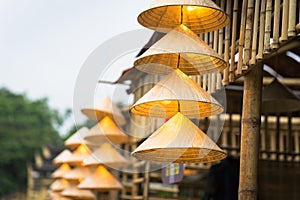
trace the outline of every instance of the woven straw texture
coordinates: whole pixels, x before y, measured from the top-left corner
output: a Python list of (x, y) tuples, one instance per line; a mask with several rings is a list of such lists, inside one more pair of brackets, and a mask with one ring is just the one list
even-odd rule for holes
[(74, 165), (79, 166), (77, 165), (82, 165), (84, 160), (90, 156), (91, 152), (89, 148), (86, 145), (82, 144), (80, 146), (76, 148), (72, 154), (64, 160), (64, 163), (66, 163), (70, 165)]
[(137, 148), (132, 154), (136, 157), (142, 160), (152, 161), (159, 162), (182, 163), (192, 163), (213, 162), (221, 160), (226, 157), (226, 153), (222, 150), (204, 133), (192, 122), (186, 117), (180, 113), (178, 113), (161, 127), (156, 131)]
[(116, 150), (109, 144), (108, 143), (104, 143), (101, 147), (94, 151), (91, 155), (91, 156), (84, 160), (84, 166), (90, 166), (103, 164), (112, 167), (121, 167), (125, 166), (129, 164), (127, 160)]
[(65, 164), (63, 164), (57, 169), (52, 173), (52, 177), (55, 178), (62, 178), (64, 174), (71, 170), (70, 166), (69, 165), (64, 163)]
[(204, 118), (210, 116), (219, 114), (223, 112), (222, 106), (209, 94), (202, 88), (191, 79), (179, 70), (177, 69), (166, 77), (166, 78), (159, 82), (132, 106), (131, 111), (132, 113), (137, 115), (154, 117), (163, 118), (169, 118), (180, 112), (186, 116), (190, 118)]
[(96, 101), (94, 106), (90, 106), (87, 108), (85, 108), (81, 109), (81, 112), (86, 115), (89, 119), (93, 120), (98, 121), (102, 120), (104, 117), (108, 116), (116, 122), (121, 125), (123, 125), (125, 124), (125, 120), (119, 108), (112, 102), (110, 98), (106, 97), (107, 98), (99, 99)]
[(78, 188), (83, 189), (100, 190), (104, 191), (115, 190), (119, 190), (123, 189), (123, 188), (120, 182), (112, 175), (109, 172), (105, 167), (101, 166), (99, 166), (95, 171), (94, 173), (86, 177), (78, 186)]
[(77, 186), (77, 184), (72, 183), (63, 191), (61, 193), (62, 196), (70, 197), (75, 199), (92, 200), (96, 200), (96, 197), (94, 193), (89, 190), (78, 189)]
[(84, 144), (91, 147), (94, 145), (83, 139), (88, 133), (89, 131), (89, 129), (85, 127), (83, 127), (81, 128), (72, 135), (64, 142), (65, 146), (72, 148), (75, 148), (81, 145), (82, 144)]
[(226, 62), (209, 46), (194, 33), (184, 25), (180, 25), (173, 30), (169, 32), (152, 46), (143, 54), (136, 60), (134, 64), (136, 68), (147, 73), (162, 75), (165, 75), (173, 71), (173, 69), (178, 69), (182, 70), (185, 74), (189, 75), (193, 75), (206, 74), (214, 72), (221, 71), (226, 67)]
[(148, 28), (155, 30), (159, 32), (166, 32), (171, 29), (181, 24), (184, 24), (197, 34), (214, 31), (222, 28), (229, 23), (229, 18), (225, 12), (218, 7), (215, 3), (210, 0), (155, 0), (149, 9), (141, 13), (138, 17), (138, 22), (142, 25)]
[(57, 165), (65, 163), (65, 162), (68, 158), (72, 156), (72, 152), (71, 154), (70, 150), (66, 149), (59, 154), (53, 159), (53, 163)]
[(81, 167), (77, 167), (68, 172), (64, 174), (63, 178), (67, 180), (79, 180), (83, 179), (87, 176), (91, 174), (91, 172), (89, 168), (87, 167), (79, 166)]
[(62, 191), (68, 187), (69, 183), (67, 180), (63, 179), (57, 179), (59, 180), (55, 180), (50, 186), (50, 190), (55, 191), (53, 192), (58, 192)]
[(104, 117), (100, 122), (93, 127), (92, 127), (88, 133), (84, 138), (85, 140), (94, 145), (98, 145), (99, 146), (106, 142), (110, 142), (114, 144), (119, 144), (128, 142), (129, 140), (128, 136), (120, 130), (120, 129), (111, 118), (107, 117)]

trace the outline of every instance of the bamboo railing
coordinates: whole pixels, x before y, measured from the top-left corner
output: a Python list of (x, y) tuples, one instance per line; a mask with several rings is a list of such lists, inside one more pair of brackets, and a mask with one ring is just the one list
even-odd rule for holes
[[(300, 118), (296, 118), (283, 116), (262, 116), (261, 119), (260, 142), (260, 159), (263, 160), (284, 161), (291, 162), (300, 162), (300, 125), (299, 127)], [(236, 114), (226, 114), (226, 122), (222, 133), (219, 142), (220, 146), (227, 151), (229, 155), (237, 156), (240, 148), (240, 143), (239, 145), (241, 129), (240, 128), (240, 115)]]
[(295, 0), (245, 0), (241, 1), (235, 0), (217, 0), (216, 2), (229, 16), (231, 20), (230, 24), (224, 28), (213, 32), (200, 34), (200, 37), (223, 57), (227, 64), (227, 66), (222, 73), (215, 73), (202, 76), (196, 80), (202, 87), (207, 89), (210, 94), (221, 88), (221, 83), (226, 86), (227, 85), (246, 73), (259, 62), (267, 56), (269, 56), (278, 49), (283, 46), (297, 34), (297, 30), (296, 26), (300, 28), (300, 2)]

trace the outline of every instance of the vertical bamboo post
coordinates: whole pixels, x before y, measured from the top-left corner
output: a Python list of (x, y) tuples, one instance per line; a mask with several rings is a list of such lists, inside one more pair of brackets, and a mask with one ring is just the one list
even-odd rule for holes
[(238, 8), (238, 0), (234, 0), (234, 4), (232, 24), (232, 37), (231, 52), (231, 56), (230, 58), (231, 60), (229, 72), (229, 82), (234, 82), (235, 80), (235, 76), (234, 72), (235, 70), (235, 54), (236, 46), (237, 30), (237, 26)]
[(288, 37), (291, 37), (296, 36), (296, 12), (297, 4), (297, 0), (290, 0), (289, 3), (289, 15), (288, 32)]
[(266, 10), (265, 12), (266, 6), (266, 0), (261, 0), (261, 4), (260, 17), (260, 23), (259, 38), (259, 42), (258, 53), (256, 57), (256, 59), (261, 60), (263, 57), (264, 39), (265, 23), (265, 14)]
[(280, 0), (275, 0), (274, 6), (274, 10), (273, 25), (273, 40), (271, 46), (272, 49), (274, 49), (278, 48), (279, 42), (279, 31), (280, 15)]
[(246, 24), (247, 8), (248, 0), (243, 0), (242, 5), (241, 22), (240, 31), (239, 46), (238, 50), (239, 49), (238, 53), (239, 53), (238, 61), (237, 74), (237, 75), (241, 75), (242, 73), (243, 62), (244, 54), (244, 50), (245, 32)]
[[(227, 65), (224, 71), (223, 72), (223, 85), (225, 85), (225, 86), (229, 84), (229, 56), (230, 52), (229, 50), (230, 42), (230, 38), (231, 24), (230, 24), (225, 27), (225, 42), (224, 55), (224, 59)], [(226, 11), (227, 15), (231, 18), (231, 0), (228, 0), (226, 6)]]
[(204, 74), (203, 77), (203, 83), (202, 87), (206, 92), (207, 90), (207, 76), (209, 75)]
[[(218, 47), (218, 54), (224, 58), (223, 53), (223, 42), (224, 32), (224, 28), (222, 28), (220, 29), (219, 30)], [(216, 75), (216, 90), (220, 90), (222, 86), (222, 76), (220, 72), (217, 72)], [(222, 0), (221, 3), (221, 9), (224, 10), (225, 6), (225, 0)]]
[(256, 0), (255, 4), (255, 8), (254, 13), (255, 11), (254, 17), (253, 30), (252, 43), (252, 47), (251, 58), (249, 62), (250, 65), (255, 65), (256, 63), (257, 47), (258, 28), (259, 13), (261, 12), (259, 11), (260, 5), (260, 0)]
[[(209, 92), (214, 93), (216, 92), (217, 73), (213, 73), (209, 76), (211, 76), (211, 91)], [(213, 49), (216, 51), (214, 52), (218, 52), (218, 35), (219, 31), (217, 29), (215, 32), (214, 30), (213, 37), (214, 35), (213, 40)]]
[(262, 53), (267, 54), (270, 52), (270, 42), (271, 28), (271, 24), (272, 8), (272, 0), (267, 0), (266, 8), (266, 12), (265, 27), (264, 45), (264, 52)]
[(145, 177), (144, 185), (143, 196), (144, 200), (148, 200), (149, 198), (149, 192), (150, 176), (150, 163), (148, 162), (146, 162), (145, 168), (144, 179)]
[(258, 65), (252, 69), (249, 73), (245, 75), (244, 85), (243, 104), (242, 120), (241, 129), (241, 141), (240, 164), (239, 194), (239, 200), (257, 200), (257, 176), (259, 144), (260, 119), (261, 103), (262, 79), (262, 65)]
[(253, 26), (253, 22), (254, 16), (253, 18), (254, 10), (254, 0), (248, 0), (247, 15), (246, 21), (245, 34), (244, 54), (243, 64), (244, 66), (248, 66), (249, 64), (251, 48), (252, 34)]
[[(299, 131), (295, 131), (294, 134), (294, 148), (295, 146), (294, 152), (297, 154), (299, 154), (300, 152), (300, 145), (299, 138), (300, 134)], [(296, 162), (300, 161), (300, 156), (298, 155), (296, 157), (295, 155), (294, 161), (296, 161)]]
[(288, 20), (289, 4), (289, 0), (283, 0), (283, 4), (282, 19), (281, 33), (281, 37), (279, 39), (280, 42), (285, 42), (288, 38)]
[[(293, 152), (292, 147), (292, 139), (293, 141), (292, 134), (292, 118), (291, 114), (289, 114), (288, 119), (288, 129), (287, 144), (287, 149), (288, 153), (292, 153)], [(292, 156), (290, 155), (288, 155), (288, 161), (292, 161)]]

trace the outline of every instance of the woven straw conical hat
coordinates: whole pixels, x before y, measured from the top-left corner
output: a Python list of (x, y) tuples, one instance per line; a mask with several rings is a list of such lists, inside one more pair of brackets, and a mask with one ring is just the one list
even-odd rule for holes
[(229, 18), (226, 13), (217, 6), (213, 1), (209, 0), (155, 0), (152, 4), (149, 9), (141, 13), (138, 17), (138, 22), (142, 25), (148, 28), (155, 30), (159, 32), (165, 32), (181, 24), (184, 24), (197, 34), (202, 33), (214, 31), (224, 27), (229, 23)]
[(61, 192), (61, 195), (64, 196), (76, 199), (92, 200), (96, 200), (96, 196), (92, 191), (88, 190), (78, 189), (77, 186), (78, 184), (71, 183), (66, 189)]
[(53, 163), (57, 165), (65, 163), (65, 162), (68, 158), (72, 156), (72, 154), (70, 150), (66, 149), (59, 154), (53, 159)]
[(87, 108), (85, 108), (81, 109), (81, 112), (86, 115), (89, 119), (93, 120), (98, 121), (102, 120), (104, 117), (108, 116), (119, 124), (121, 125), (125, 124), (125, 120), (119, 108), (112, 102), (110, 98), (106, 97), (107, 98), (103, 98), (99, 99), (96, 101), (94, 106), (90, 106)]
[(202, 88), (191, 79), (179, 70), (177, 69), (166, 77), (166, 78), (159, 82), (132, 106), (131, 112), (138, 115), (165, 118), (169, 118), (180, 112), (190, 118), (202, 118), (222, 113), (223, 109), (221, 105), (209, 94)]
[(55, 192), (59, 192), (64, 190), (64, 189), (68, 187), (69, 183), (67, 180), (63, 179), (57, 179), (59, 180), (55, 180), (50, 186), (50, 189)]
[(61, 196), (60, 192), (56, 192), (50, 191), (49, 194), (50, 199), (53, 200), (71, 200), (73, 199), (69, 198)]
[(57, 169), (52, 173), (52, 177), (55, 178), (62, 178), (65, 173), (71, 170), (70, 166), (67, 164), (65, 163), (63, 164)]
[(101, 147), (94, 151), (91, 155), (91, 156), (84, 160), (84, 166), (88, 166), (104, 164), (110, 167), (122, 167), (128, 165), (128, 161), (115, 149), (108, 143), (104, 143)]
[(100, 122), (90, 129), (89, 133), (83, 138), (92, 144), (97, 145), (99, 146), (105, 142), (110, 142), (114, 144), (119, 144), (128, 142), (129, 140), (128, 136), (120, 130), (120, 129), (114, 122), (111, 118), (107, 117), (104, 117)]
[(186, 117), (180, 113), (178, 113), (161, 127), (156, 131), (135, 150), (132, 154), (139, 159), (144, 160), (159, 162), (186, 163), (192, 163), (211, 162), (218, 161), (226, 157), (226, 153), (222, 150), (204, 133), (192, 122)]
[(72, 148), (75, 148), (81, 145), (82, 144), (84, 144), (88, 146), (93, 146), (93, 145), (83, 139), (85, 136), (89, 131), (89, 129), (85, 127), (83, 127), (81, 128), (72, 135), (64, 142), (65, 146)]
[(192, 75), (205, 74), (214, 72), (221, 71), (226, 67), (226, 62), (209, 46), (194, 33), (184, 25), (180, 25), (173, 30), (169, 32), (152, 46), (143, 54), (136, 60), (134, 64), (136, 68), (142, 71), (153, 74), (165, 75), (169, 73), (178, 68), (188, 75)]
[(106, 190), (104, 191), (111, 190), (120, 190), (123, 188), (120, 182), (112, 175), (109, 172), (104, 166), (100, 165), (95, 171), (95, 172), (84, 179), (78, 186), (78, 188), (82, 189), (101, 190)]
[(64, 179), (69, 180), (81, 180), (85, 178), (87, 176), (91, 174), (91, 172), (90, 168), (82, 166), (78, 166), (80, 167), (77, 167), (73, 169), (68, 172), (66, 172), (63, 176)]
[(67, 157), (64, 162), (65, 163), (72, 165), (82, 165), (84, 160), (90, 156), (91, 152), (89, 148), (86, 145), (82, 144), (76, 148), (73, 152), (71, 156)]

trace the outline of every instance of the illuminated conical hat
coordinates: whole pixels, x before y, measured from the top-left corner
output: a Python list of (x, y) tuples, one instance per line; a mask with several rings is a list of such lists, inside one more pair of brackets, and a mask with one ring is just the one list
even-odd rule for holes
[(55, 192), (58, 192), (63, 191), (67, 186), (68, 188), (69, 182), (67, 180), (63, 179), (57, 179), (59, 180), (55, 180), (50, 186), (50, 189)]
[(83, 161), (84, 160), (90, 156), (91, 152), (90, 150), (86, 145), (82, 144), (76, 148), (72, 154), (72, 155), (65, 159), (64, 163), (66, 163), (72, 165), (82, 165)]
[(155, 0), (152, 4), (149, 9), (141, 13), (138, 17), (138, 22), (142, 25), (148, 28), (153, 29), (160, 32), (165, 32), (181, 24), (185, 25), (198, 34), (201, 33), (210, 32), (225, 27), (229, 22), (229, 18), (226, 13), (217, 6), (213, 1), (209, 0)]
[(178, 113), (161, 127), (156, 131), (137, 148), (132, 154), (139, 159), (144, 160), (159, 162), (186, 163), (191, 163), (212, 162), (221, 160), (226, 157), (226, 153), (222, 150), (204, 133), (192, 122), (186, 117), (180, 113)]
[(66, 149), (59, 154), (53, 159), (53, 163), (57, 165), (59, 164), (63, 164), (65, 161), (66, 160), (70, 157), (72, 156), (72, 154), (70, 150)]
[(191, 79), (182, 72), (177, 69), (166, 77), (166, 78), (159, 82), (132, 106), (131, 111), (134, 114), (145, 116), (158, 117), (165, 118), (169, 118), (180, 112), (190, 118), (202, 118), (222, 113), (223, 109), (221, 105), (209, 94), (202, 88)]
[(81, 128), (72, 135), (64, 142), (65, 146), (72, 148), (75, 148), (81, 145), (82, 144), (84, 144), (88, 146), (94, 146), (83, 139), (85, 136), (89, 131), (89, 129), (85, 127), (83, 127)]
[(89, 166), (102, 164), (106, 165), (110, 167), (120, 167), (128, 165), (128, 161), (115, 149), (108, 143), (103, 143), (102, 146), (92, 153), (91, 156), (86, 159), (83, 164), (86, 166)]
[(136, 60), (134, 64), (136, 68), (147, 73), (165, 75), (169, 73), (178, 68), (188, 75), (192, 75), (205, 74), (213, 72), (222, 71), (226, 66), (226, 62), (218, 55), (216, 51), (209, 46), (194, 33), (184, 25), (180, 25), (173, 30), (169, 32), (152, 46), (143, 54)]
[(96, 145), (100, 145), (105, 142), (110, 142), (115, 144), (119, 144), (128, 142), (129, 140), (128, 136), (120, 130), (120, 129), (114, 122), (111, 118), (108, 117), (104, 117), (100, 122), (90, 129), (89, 133), (83, 138), (88, 141), (90, 143)]
[(104, 166), (100, 165), (95, 171), (95, 172), (84, 179), (78, 186), (78, 188), (82, 189), (101, 190), (106, 190), (104, 191), (111, 190), (119, 190), (123, 189), (123, 188), (120, 182), (112, 175), (109, 172)]
[(69, 185), (65, 190), (61, 192), (61, 195), (64, 196), (73, 198), (78, 199), (90, 200), (94, 200), (96, 199), (96, 195), (92, 192), (89, 190), (78, 189), (77, 186), (78, 185), (73, 183)]
[(57, 169), (52, 173), (52, 177), (55, 178), (62, 178), (65, 173), (71, 170), (70, 166), (67, 164), (65, 163), (63, 164)]
[(81, 109), (81, 112), (86, 115), (89, 119), (93, 120), (98, 121), (102, 120), (104, 117), (108, 116), (119, 124), (123, 125), (124, 123), (125, 125), (125, 120), (119, 108), (112, 102), (110, 98), (106, 97), (107, 98), (99, 99), (96, 101), (94, 106), (89, 106), (91, 107)]
[(56, 192), (50, 191), (49, 194), (50, 199), (53, 200), (72, 200), (69, 198), (61, 196), (60, 192)]
[(86, 177), (91, 174), (90, 168), (81, 166), (79, 166), (64, 174), (63, 178), (67, 180), (81, 180), (85, 178)]

